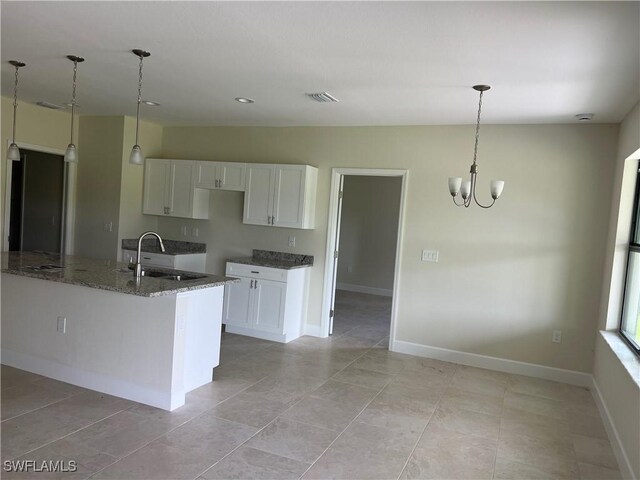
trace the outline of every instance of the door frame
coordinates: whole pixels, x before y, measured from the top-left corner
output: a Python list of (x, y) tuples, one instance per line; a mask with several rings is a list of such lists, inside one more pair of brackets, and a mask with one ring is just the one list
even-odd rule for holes
[[(76, 175), (76, 164), (64, 162), (64, 169), (63, 194), (63, 203), (62, 207), (64, 227), (61, 229), (62, 233), (62, 239), (61, 246), (62, 254), (73, 254), (74, 243), (73, 240), (75, 217)], [(2, 243), (3, 251), (8, 251), (9, 247), (10, 216), (13, 161), (7, 159), (5, 183), (4, 212), (3, 236)], [(20, 142), (15, 142), (21, 150), (22, 149), (57, 155), (64, 157), (65, 151), (60, 149)], [(11, 143), (11, 140), (7, 140), (7, 149)]]
[(329, 318), (331, 306), (331, 298), (333, 283), (332, 279), (334, 260), (334, 253), (337, 249), (336, 238), (338, 208), (340, 179), (344, 176), (367, 176), (390, 177), (402, 177), (400, 205), (398, 219), (398, 231), (396, 243), (396, 248), (390, 329), (389, 342), (389, 349), (393, 351), (396, 337), (396, 330), (398, 307), (398, 300), (400, 288), (401, 258), (402, 253), (408, 177), (408, 170), (398, 169), (343, 168), (332, 168), (329, 201), (329, 206), (327, 236), (327, 246), (325, 258), (325, 268), (320, 333), (323, 338), (329, 336)]

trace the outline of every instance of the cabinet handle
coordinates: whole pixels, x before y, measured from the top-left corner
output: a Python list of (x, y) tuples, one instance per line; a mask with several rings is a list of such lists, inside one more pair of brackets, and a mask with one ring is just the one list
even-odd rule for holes
[(250, 283), (250, 289), (253, 289), (253, 286), (254, 280), (251, 280)]
[(164, 212), (165, 214), (169, 214), (170, 212), (170, 208), (168, 207), (164, 207)]
[(259, 280), (254, 280), (254, 288), (257, 289), (258, 281)]
[(216, 178), (215, 183), (216, 188), (219, 188), (220, 184), (218, 183), (221, 182), (217, 179)]

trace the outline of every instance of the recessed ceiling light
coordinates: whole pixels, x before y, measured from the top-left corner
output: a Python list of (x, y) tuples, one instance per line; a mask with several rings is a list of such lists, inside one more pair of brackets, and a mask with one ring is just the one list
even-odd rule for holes
[(236, 97), (235, 100), (240, 103), (249, 104), (256, 102), (252, 99), (244, 97)]
[(581, 122), (588, 122), (592, 120), (594, 116), (594, 114), (592, 113), (581, 113), (574, 116)]
[(141, 103), (142, 103), (149, 106), (160, 106), (161, 104), (157, 102), (148, 100), (142, 100)]

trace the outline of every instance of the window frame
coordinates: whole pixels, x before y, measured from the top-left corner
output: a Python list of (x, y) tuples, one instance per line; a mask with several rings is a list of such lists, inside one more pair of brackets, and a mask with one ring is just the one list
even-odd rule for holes
[(625, 279), (624, 283), (620, 317), (618, 328), (618, 332), (621, 337), (628, 345), (636, 355), (640, 356), (640, 345), (625, 332), (623, 328), (623, 318), (625, 310), (625, 306), (627, 290), (627, 284), (629, 280), (631, 252), (640, 253), (640, 243), (636, 243), (637, 232), (640, 227), (640, 215), (638, 211), (640, 207), (640, 163), (637, 170), (638, 173), (636, 181), (634, 197), (633, 210), (630, 228), (630, 233), (625, 272)]

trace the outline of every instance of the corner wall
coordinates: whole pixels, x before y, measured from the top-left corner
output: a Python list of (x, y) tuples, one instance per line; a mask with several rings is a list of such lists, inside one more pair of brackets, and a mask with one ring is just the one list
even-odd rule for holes
[(612, 196), (605, 265), (603, 271), (602, 297), (598, 329), (611, 331), (598, 335), (593, 368), (594, 381), (599, 391), (603, 403), (609, 415), (607, 419), (618, 437), (611, 438), (613, 446), (618, 448), (618, 459), (622, 466), (631, 471), (635, 478), (640, 478), (640, 372), (638, 358), (635, 362), (635, 378), (629, 370), (630, 361), (626, 361), (627, 367), (610, 343), (619, 344), (619, 348), (627, 348), (617, 334), (621, 313), (627, 251), (630, 235), (630, 228), (638, 160), (640, 156), (640, 101), (629, 113), (620, 126), (614, 188)]
[[(248, 127), (164, 127), (163, 150), (164, 158), (249, 162), (309, 164), (319, 167), (315, 231), (242, 225), (243, 195), (237, 192), (211, 192), (210, 220), (158, 219), (158, 229), (167, 237), (208, 243), (207, 272), (222, 273), (227, 258), (249, 254), (255, 248), (313, 254), (316, 261), (311, 273), (308, 325), (320, 325), (328, 217), (330, 177), (332, 167), (408, 169), (409, 173), (400, 274), (397, 340), (577, 371), (591, 373), (610, 205), (601, 199), (611, 197), (618, 125), (483, 125), (479, 157), (479, 197), (487, 202), (490, 178), (506, 180), (503, 196), (491, 210), (454, 208), (447, 187), (447, 177), (467, 174), (473, 153), (474, 126), (339, 127), (258, 128)], [(419, 257), (423, 248), (440, 250), (440, 263), (423, 263)], [(181, 226), (198, 227), (199, 237), (182, 237)], [(564, 331), (562, 344), (551, 343), (551, 333), (556, 329)], [(287, 247), (288, 235), (296, 235), (296, 248)]]
[(400, 177), (345, 176), (344, 180), (338, 267), (338, 288), (342, 289), (384, 294), (391, 296), (393, 287), (397, 237), (402, 181)]

